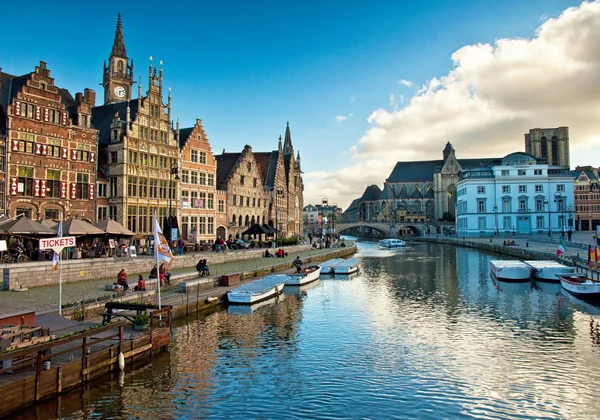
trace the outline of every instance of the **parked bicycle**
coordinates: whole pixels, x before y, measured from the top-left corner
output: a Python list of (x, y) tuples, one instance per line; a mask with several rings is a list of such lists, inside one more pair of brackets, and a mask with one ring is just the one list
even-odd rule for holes
[(26, 262), (30, 261), (30, 258), (25, 254), (25, 250), (20, 248), (15, 252), (11, 253), (10, 251), (2, 258), (2, 262), (5, 263), (15, 263)]

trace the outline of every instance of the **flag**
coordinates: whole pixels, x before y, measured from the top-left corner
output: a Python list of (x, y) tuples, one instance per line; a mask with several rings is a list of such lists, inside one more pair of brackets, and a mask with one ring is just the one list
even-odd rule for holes
[(600, 252), (598, 248), (599, 247), (595, 247), (595, 251), (594, 266), (594, 270), (598, 270), (598, 262), (600, 259)]
[(566, 247), (563, 239), (562, 238), (559, 244), (556, 253), (557, 258), (559, 256), (566, 252)]
[(154, 260), (162, 260), (167, 262), (167, 267), (170, 268), (174, 260), (174, 258), (167, 240), (166, 240), (158, 223), (156, 216), (154, 216), (153, 224), (154, 242)]
[[(60, 254), (55, 251), (53, 255), (52, 262), (53, 260), (52, 268), (52, 272), (55, 272), (58, 268), (60, 259), (59, 255)], [(58, 225), (57, 237), (62, 237), (62, 221), (60, 221)]]
[(591, 269), (595, 266), (594, 265), (596, 259), (595, 252), (595, 248), (593, 249), (591, 245), (589, 245), (588, 254), (588, 260), (587, 264), (589, 269)]

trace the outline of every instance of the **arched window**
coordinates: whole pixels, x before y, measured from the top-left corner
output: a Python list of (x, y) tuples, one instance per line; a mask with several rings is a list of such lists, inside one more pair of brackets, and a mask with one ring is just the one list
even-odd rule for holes
[(232, 220), (232, 224), (234, 227), (236, 223), (236, 219), (237, 220), (235, 215), (233, 215)]
[(243, 220), (241, 214), (239, 217), (239, 221), (238, 226), (242, 226), (242, 222)]
[(122, 61), (118, 61), (117, 66), (119, 74), (120, 73), (124, 72), (123, 71), (123, 63)]
[(552, 164), (557, 165), (559, 164), (558, 141), (558, 138), (554, 135), (551, 140), (551, 157), (552, 162), (549, 161), (548, 164)]
[(250, 220), (248, 215), (246, 215), (245, 220), (245, 226), (249, 226), (249, 222)]
[(548, 159), (547, 146), (547, 139), (545, 136), (541, 138), (540, 143), (541, 143), (540, 146), (541, 146), (540, 153), (542, 155), (538, 156), (544, 159)]

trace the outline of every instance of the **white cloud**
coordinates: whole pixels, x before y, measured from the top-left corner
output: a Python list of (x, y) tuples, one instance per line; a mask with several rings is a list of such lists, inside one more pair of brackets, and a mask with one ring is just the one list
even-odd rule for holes
[[(372, 183), (382, 186), (397, 161), (441, 159), (443, 149), (447, 140), (453, 144), (458, 158), (495, 157), (524, 149), (524, 135), (530, 128), (570, 126), (571, 166), (589, 164), (597, 166), (600, 147), (600, 83), (600, 49), (596, 46), (600, 35), (600, 1), (565, 10), (559, 17), (544, 20), (533, 39), (507, 38), (497, 40), (494, 45), (480, 44), (463, 46), (451, 55), (454, 67), (447, 75), (433, 78), (423, 85), (401, 109), (376, 109), (367, 117), (370, 126), (350, 151), (353, 166), (334, 173), (307, 173), (306, 202), (316, 201), (326, 190), (330, 199), (345, 207)], [(390, 95), (390, 102), (397, 103), (397, 97)]]
[(410, 81), (405, 79), (400, 79), (399, 81), (398, 79), (398, 84), (405, 85), (403, 86), (409, 87), (413, 87), (414, 83)]
[(344, 121), (352, 117), (355, 114), (351, 113), (347, 115), (339, 115), (334, 117), (334, 120), (339, 123)]

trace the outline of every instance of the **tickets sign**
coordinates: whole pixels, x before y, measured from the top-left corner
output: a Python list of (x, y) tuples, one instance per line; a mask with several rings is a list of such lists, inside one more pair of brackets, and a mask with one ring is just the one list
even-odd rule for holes
[(39, 242), (40, 249), (43, 250), (51, 249), (58, 253), (65, 247), (76, 247), (76, 237), (56, 237), (54, 238), (44, 239), (40, 239)]

